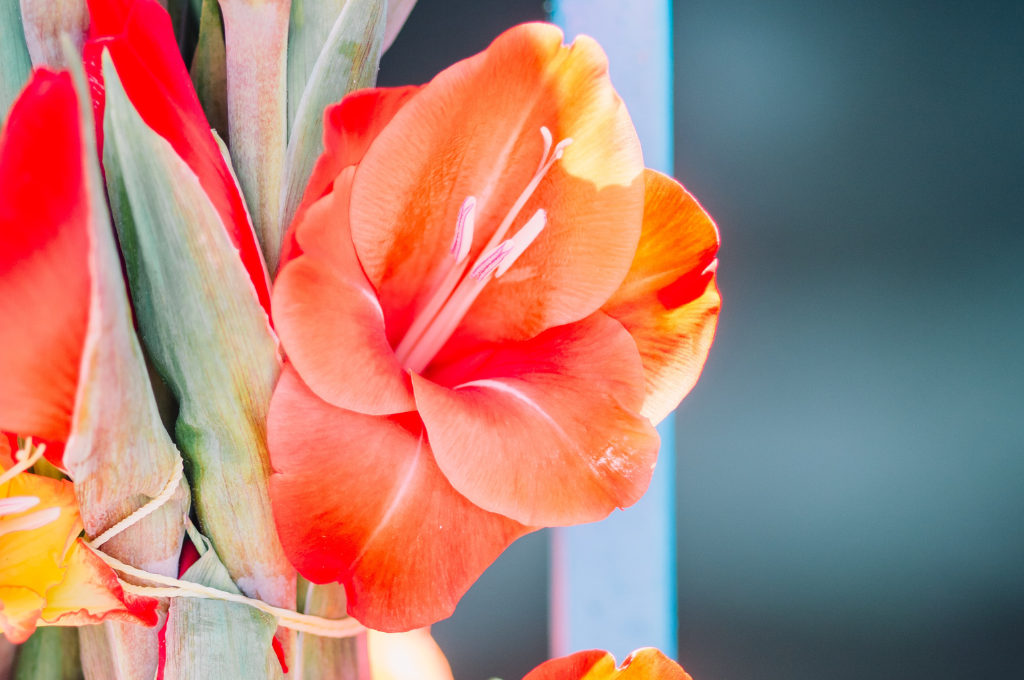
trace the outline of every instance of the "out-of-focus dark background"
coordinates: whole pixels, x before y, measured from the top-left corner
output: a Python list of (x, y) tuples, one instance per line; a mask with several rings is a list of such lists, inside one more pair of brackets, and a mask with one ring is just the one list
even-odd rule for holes
[[(955, 677), (989, 680), (1024, 679), (1024, 2), (888, 0), (687, 0), (675, 2), (676, 174), (717, 219), (722, 233), (720, 283), (725, 303), (719, 333), (701, 382), (678, 411), (678, 486), (680, 659), (697, 680), (910, 680)], [(546, 656), (547, 536), (541, 532), (515, 544), (466, 596), (453, 617), (434, 628), (459, 680), (518, 679)], [(381, 67), (381, 85), (428, 81), (441, 68), (484, 47), (506, 26), (546, 16), (536, 0), (421, 0)]]

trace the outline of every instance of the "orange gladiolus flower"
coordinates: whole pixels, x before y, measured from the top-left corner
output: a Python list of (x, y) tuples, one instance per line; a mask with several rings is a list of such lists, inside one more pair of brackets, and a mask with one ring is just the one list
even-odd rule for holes
[(718, 234), (709, 217), (675, 180), (645, 169), (635, 130), (608, 77), (606, 58), (596, 42), (583, 36), (567, 48), (557, 27), (533, 23), (503, 33), (485, 52), (452, 66), (424, 87), (356, 92), (327, 111), (324, 148), (290, 232), (272, 299), (273, 317), (289, 360), (273, 399), (267, 428), (274, 469), (271, 489), (279, 535), (293, 564), (312, 582), (343, 581), (351, 614), (372, 628), (391, 631), (420, 627), (450, 615), (462, 594), (511, 541), (536, 528), (596, 521), (639, 500), (649, 484), (660, 442), (652, 424), (668, 414), (697, 380), (713, 336), (720, 303), (714, 281)]
[(586, 651), (546, 662), (529, 673), (523, 680), (693, 680), (690, 676), (675, 662), (655, 648), (645, 648), (633, 652), (623, 663), (621, 667), (617, 667), (613, 654), (599, 650)]

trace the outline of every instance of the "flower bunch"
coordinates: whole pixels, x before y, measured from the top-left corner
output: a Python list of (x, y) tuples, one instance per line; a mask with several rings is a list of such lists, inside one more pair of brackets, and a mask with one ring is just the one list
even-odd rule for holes
[[(38, 625), (83, 626), (79, 634), (82, 667), (88, 678), (446, 678), (451, 672), (425, 627), (450, 615), (463, 594), (510, 543), (535, 529), (597, 521), (643, 496), (656, 464), (659, 441), (655, 427), (694, 386), (712, 342), (720, 304), (715, 282), (718, 235), (712, 220), (676, 180), (644, 168), (640, 144), (598, 44), (583, 36), (567, 47), (557, 27), (535, 23), (510, 29), (479, 55), (453, 65), (424, 86), (374, 89), (378, 62), (413, 2), (204, 0), (177, 7), (174, 20), (156, 0), (22, 1), (23, 13), (0, 14), (0, 281), (0, 622), (5, 637), (22, 643)], [(528, 680), (689, 678), (657, 650), (639, 650), (620, 667), (604, 652), (586, 652), (544, 664)]]

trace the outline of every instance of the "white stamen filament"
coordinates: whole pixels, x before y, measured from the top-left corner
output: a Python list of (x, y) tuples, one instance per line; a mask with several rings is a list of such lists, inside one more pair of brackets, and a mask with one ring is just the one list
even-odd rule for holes
[[(422, 372), (451, 336), (494, 272), (498, 276), (503, 275), (546, 225), (546, 213), (540, 209), (512, 239), (505, 240), (506, 233), (554, 163), (561, 159), (566, 147), (574, 142), (571, 138), (564, 139), (552, 148), (553, 137), (547, 127), (541, 127), (541, 134), (544, 140), (544, 151), (537, 171), (497, 228), (470, 270), (470, 276), (464, 276), (469, 265), (468, 260), (458, 260), (458, 254), (464, 247), (468, 257), (465, 235), (458, 232), (464, 227), (460, 212), (460, 221), (451, 251), (456, 257), (456, 266), (452, 267), (413, 322), (395, 350), (397, 360), (406, 368), (415, 372)], [(471, 196), (463, 204), (463, 210), (470, 201)], [(472, 200), (474, 219), (476, 201)]]
[(454, 237), (450, 253), (455, 257), (456, 264), (461, 264), (467, 257), (472, 246), (475, 223), (476, 198), (470, 195), (463, 203), (460, 209), (456, 225)]
[(10, 514), (14, 514), (24, 512), (39, 504), (40, 500), (38, 497), (30, 496), (14, 496), (0, 499), (0, 516)]
[(19, 531), (24, 531), (37, 529), (45, 526), (57, 520), (60, 516), (61, 508), (57, 507), (52, 507), (17, 518), (6, 520), (0, 520), (0, 536)]
[(32, 439), (30, 436), (26, 441), (24, 448), (15, 453), (15, 457), (18, 462), (12, 467), (0, 475), (0, 486), (27, 469), (31, 467), (44, 455), (46, 448), (46, 444), (41, 444), (33, 448)]
[(507, 255), (501, 261), (495, 270), (495, 278), (500, 278), (515, 262), (532, 243), (544, 228), (547, 222), (545, 210), (539, 209), (529, 221), (511, 239), (513, 246)]
[(480, 258), (470, 273), (470, 277), (477, 280), (483, 279), (501, 266), (506, 257), (514, 250), (515, 246), (512, 238), (503, 242), (498, 246)]

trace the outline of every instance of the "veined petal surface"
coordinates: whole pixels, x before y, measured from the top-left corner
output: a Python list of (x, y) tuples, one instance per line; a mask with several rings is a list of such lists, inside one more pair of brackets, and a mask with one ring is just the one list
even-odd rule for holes
[(617, 507), (633, 505), (647, 489), (657, 457), (659, 438), (651, 423), (638, 413), (643, 401), (643, 373), (634, 343), (619, 323), (599, 312), (580, 322), (548, 330), (530, 341), (488, 347), (424, 377), (412, 375), (417, 408), (424, 421), (437, 463), (453, 487), (480, 507), (529, 525), (556, 526), (601, 520)]
[(400, 109), (420, 90), (422, 86), (407, 86), (395, 88), (380, 88), (357, 91), (347, 96), (340, 102), (326, 108), (324, 115), (323, 141), (324, 151), (316, 161), (305, 189), (302, 200), (293, 217), (284, 241), (281, 258), (281, 267), (301, 253), (294, 238), (295, 231), (309, 206), (324, 196), (344, 169), (360, 162), (372, 142)]
[(309, 208), (296, 234), (298, 243), (305, 254), (287, 265), (276, 280), (273, 300), (275, 320), (284, 346), (291, 360), (316, 394), (333, 405), (373, 415), (382, 415), (413, 410), (415, 406), (408, 378), (392, 352), (385, 335), (383, 315), (375, 293), (363, 275), (351, 244), (348, 227), (348, 198), (352, 172), (351, 166), (338, 177), (333, 191)]
[(437, 466), (421, 423), (415, 413), (386, 417), (370, 416), (330, 406), (306, 387), (291, 366), (287, 364), (273, 399), (267, 430), (275, 472), (270, 481), (278, 532), (290, 560), (313, 583), (344, 582), (350, 614), (369, 627), (392, 633), (418, 628), (451, 615), (461, 595), (511, 542), (532, 529), (481, 509), (453, 490)]
[(503, 33), (488, 49), (443, 71), (396, 114), (370, 147), (357, 170), (352, 190), (351, 223), (356, 252), (371, 283), (378, 290), (391, 342), (401, 337), (443, 274), (460, 209), (468, 195), (476, 198), (476, 228), (469, 263), (482, 252), (537, 171), (545, 148), (540, 128), (548, 127), (556, 142), (570, 137), (574, 140), (540, 183), (510, 228), (511, 237), (539, 207), (548, 211), (548, 226), (505, 276), (488, 284), (462, 322), (463, 332), (484, 340), (527, 339), (550, 327), (576, 321), (598, 309), (618, 287), (629, 268), (640, 234), (643, 204), (643, 166), (639, 143), (623, 104), (610, 83), (605, 55), (592, 39), (580, 36), (571, 47), (562, 46), (562, 31), (548, 24), (524, 24)]

